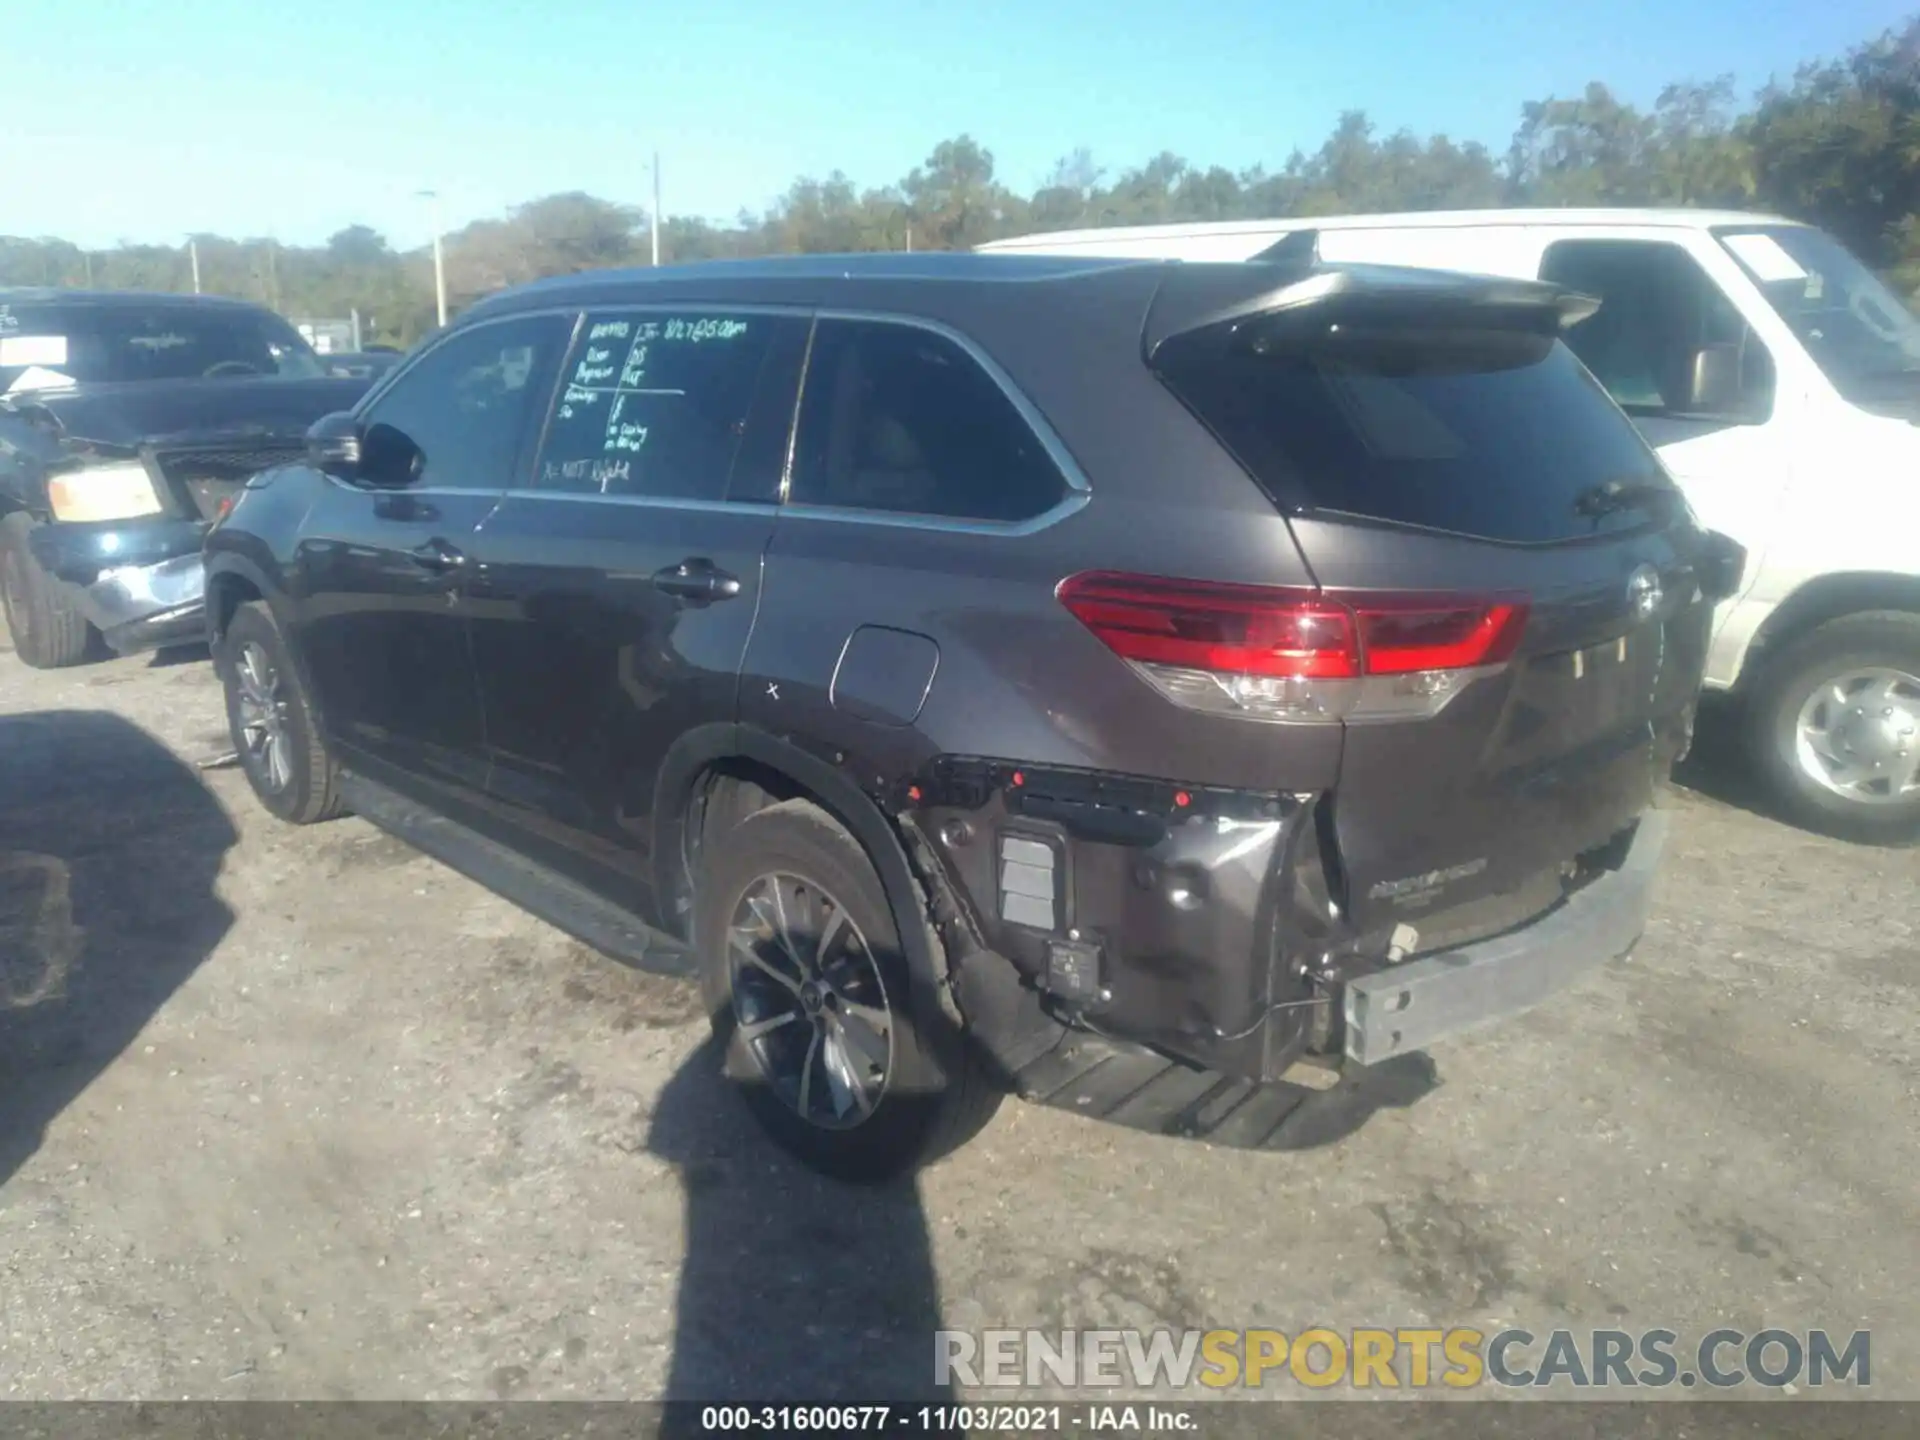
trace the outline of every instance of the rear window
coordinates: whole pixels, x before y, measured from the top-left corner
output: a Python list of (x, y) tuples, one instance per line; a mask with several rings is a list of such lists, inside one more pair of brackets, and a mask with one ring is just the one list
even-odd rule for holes
[(1648, 446), (1567, 348), (1553, 337), (1517, 331), (1332, 323), (1323, 318), (1198, 331), (1171, 338), (1156, 351), (1155, 365), (1165, 382), (1233, 453), (1276, 502), (1290, 509), (1319, 510), (1507, 542), (1551, 542), (1644, 525), (1647, 500), (1608, 507), (1582, 501), (1607, 485), (1666, 487), (1670, 482)]

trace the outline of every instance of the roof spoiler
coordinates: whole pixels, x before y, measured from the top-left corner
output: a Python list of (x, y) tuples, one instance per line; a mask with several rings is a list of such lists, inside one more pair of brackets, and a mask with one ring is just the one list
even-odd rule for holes
[(1319, 244), (1320, 232), (1316, 229), (1303, 229), (1290, 232), (1275, 243), (1251, 256), (1248, 263), (1289, 264), (1310, 267), (1320, 264)]
[(1148, 313), (1143, 340), (1148, 359), (1170, 338), (1216, 327), (1239, 327), (1249, 321), (1293, 315), (1362, 318), (1443, 325), (1448, 323), (1556, 334), (1595, 313), (1600, 301), (1549, 283), (1443, 271), (1368, 265), (1324, 265), (1302, 260), (1311, 245), (1317, 254), (1317, 231), (1289, 235), (1280, 245), (1293, 244), (1295, 249), (1278, 263), (1262, 259), (1261, 265), (1171, 266)]

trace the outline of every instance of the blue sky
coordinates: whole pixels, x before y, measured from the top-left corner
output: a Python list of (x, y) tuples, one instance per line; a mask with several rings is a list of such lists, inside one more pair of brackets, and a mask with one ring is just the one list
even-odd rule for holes
[(152, 0), (0, 0), (0, 234), (60, 234), (97, 247), (125, 238), (172, 242), (191, 229), (309, 243), (358, 220), (410, 247), (431, 233), (422, 187), (440, 190), (449, 229), (537, 195), (571, 189), (645, 203), (651, 150), (661, 151), (666, 211), (723, 218), (767, 203), (797, 176), (843, 169), (862, 185), (896, 181), (940, 139), (968, 130), (994, 151), (1002, 178), (1027, 188), (1077, 145), (1116, 172), (1165, 148), (1202, 163), (1279, 165), (1294, 146), (1316, 147), (1343, 108), (1365, 108), (1383, 130), (1406, 126), (1505, 147), (1523, 102), (1601, 79), (1643, 104), (1667, 81), (1735, 72), (1744, 91), (1810, 57), (1835, 54), (1901, 20), (1920, 0), (1800, 0), (1764, 8), (1746, 0), (1451, 0), (1450, 4), (1346, 0), (1307, 6), (1275, 0), (823, 0), (809, 7), (770, 0), (544, 0)]

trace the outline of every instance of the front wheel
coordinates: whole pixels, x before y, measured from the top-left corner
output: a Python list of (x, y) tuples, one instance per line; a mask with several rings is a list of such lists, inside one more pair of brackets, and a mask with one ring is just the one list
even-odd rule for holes
[(74, 666), (89, 655), (94, 634), (70, 588), (44, 569), (32, 552), (27, 538), (34, 525), (28, 515), (17, 511), (0, 518), (0, 603), (15, 650), (22, 662), (38, 670)]
[(1920, 837), (1920, 616), (1903, 612), (1874, 612), (1842, 617), (1801, 636), (1765, 663), (1752, 697), (1750, 737), (1757, 762), (1776, 800), (1793, 819), (1814, 829), (1870, 843), (1904, 843)]
[(704, 997), (731, 1079), (770, 1136), (812, 1168), (845, 1180), (875, 1183), (912, 1169), (965, 1142), (987, 1122), (1001, 1097), (970, 1043), (941, 1011), (927, 979), (912, 974), (880, 878), (857, 840), (829, 814), (805, 800), (791, 800), (754, 813), (731, 828), (706, 854), (696, 888), (694, 937)]
[(239, 606), (220, 641), (214, 658), (224, 687), (231, 740), (256, 797), (273, 815), (295, 824), (313, 823), (342, 813), (337, 794), (337, 769), (319, 734), (313, 710), (278, 627), (265, 604), (255, 601)]

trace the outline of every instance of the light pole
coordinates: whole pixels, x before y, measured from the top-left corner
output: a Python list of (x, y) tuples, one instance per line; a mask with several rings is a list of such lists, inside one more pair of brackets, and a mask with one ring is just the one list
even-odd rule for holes
[(433, 252), (438, 325), (444, 327), (447, 322), (447, 311), (441, 215), (438, 191), (432, 190), (420, 190), (417, 195), (430, 201), (433, 227)]
[(201, 293), (201, 278), (197, 243), (197, 239), (190, 237), (188, 244), (192, 276), (193, 292), (197, 295)]
[(660, 265), (661, 187), (659, 153), (655, 151), (652, 157), (653, 202), (650, 221), (651, 263), (655, 268)]

